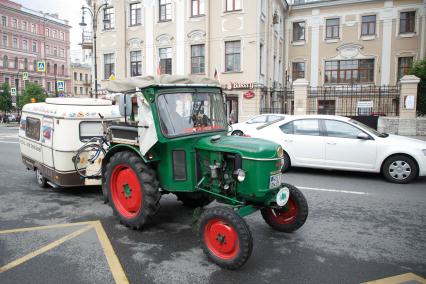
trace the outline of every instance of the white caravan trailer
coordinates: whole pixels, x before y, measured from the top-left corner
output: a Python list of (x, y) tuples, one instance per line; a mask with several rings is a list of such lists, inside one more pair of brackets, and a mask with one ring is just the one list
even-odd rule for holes
[(43, 187), (49, 182), (55, 185), (63, 187), (101, 184), (100, 180), (87, 179), (81, 178), (75, 169), (73, 159), (78, 149), (93, 137), (99, 137), (103, 135), (103, 129), (100, 114), (106, 123), (120, 120), (119, 106), (112, 105), (112, 101), (96, 99), (72, 98), (48, 98), (45, 103), (33, 103), (23, 106), (19, 132), (19, 140), (22, 158), (23, 162), (29, 170), (35, 170), (38, 184)]

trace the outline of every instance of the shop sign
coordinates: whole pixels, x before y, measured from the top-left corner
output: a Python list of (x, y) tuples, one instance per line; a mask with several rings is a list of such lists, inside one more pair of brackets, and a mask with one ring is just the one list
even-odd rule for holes
[(251, 99), (255, 97), (255, 93), (251, 91), (247, 91), (249, 92), (244, 93), (243, 97), (246, 99)]
[(234, 82), (230, 82), (226, 85), (226, 89), (230, 90), (235, 89), (254, 89), (254, 84), (253, 82), (249, 83)]
[(360, 108), (373, 108), (374, 104), (373, 101), (358, 101), (357, 103), (357, 107)]

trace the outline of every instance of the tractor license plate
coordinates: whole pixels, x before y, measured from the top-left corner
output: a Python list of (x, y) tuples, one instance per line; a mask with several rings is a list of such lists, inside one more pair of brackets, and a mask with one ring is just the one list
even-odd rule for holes
[(282, 174), (280, 173), (278, 174), (277, 174), (270, 176), (270, 181), (269, 188), (272, 189), (276, 188), (280, 186), (282, 182), (281, 180), (282, 178)]

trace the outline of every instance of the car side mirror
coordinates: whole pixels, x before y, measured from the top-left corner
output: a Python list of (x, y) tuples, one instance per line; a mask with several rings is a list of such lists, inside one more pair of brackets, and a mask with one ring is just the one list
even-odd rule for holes
[(126, 117), (130, 115), (132, 111), (132, 103), (131, 96), (127, 94), (120, 94), (119, 97), (119, 107), (120, 115)]
[(370, 136), (363, 132), (360, 132), (357, 136), (358, 139), (365, 140), (370, 140)]

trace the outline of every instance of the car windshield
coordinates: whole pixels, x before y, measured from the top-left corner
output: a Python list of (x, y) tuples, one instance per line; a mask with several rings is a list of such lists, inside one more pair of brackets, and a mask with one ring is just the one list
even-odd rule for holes
[(223, 98), (220, 93), (172, 93), (160, 95), (158, 98), (157, 104), (161, 128), (164, 134), (168, 136), (175, 136), (188, 134), (221, 130), (226, 130), (226, 115), (225, 115)]
[(383, 138), (385, 138), (389, 136), (389, 134), (385, 133), (378, 132), (378, 131), (360, 122), (353, 119), (350, 119), (350, 122), (356, 125), (361, 127), (377, 136)]

